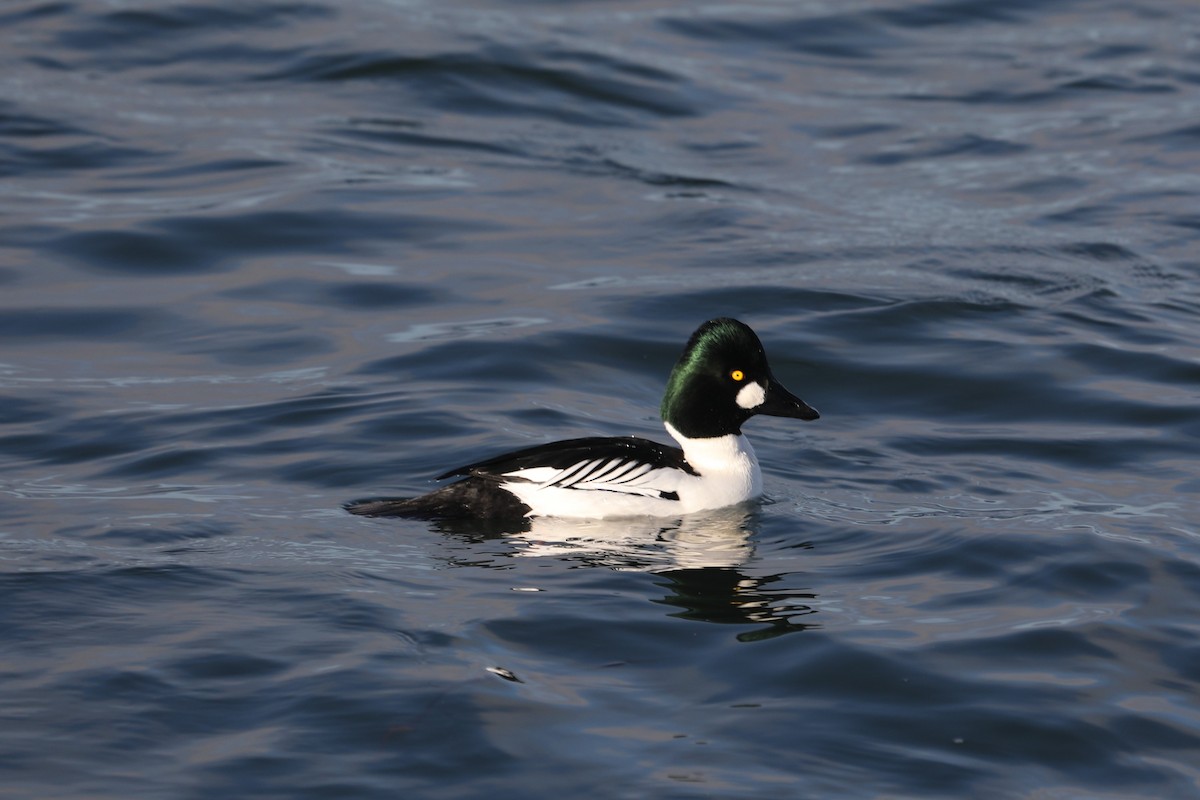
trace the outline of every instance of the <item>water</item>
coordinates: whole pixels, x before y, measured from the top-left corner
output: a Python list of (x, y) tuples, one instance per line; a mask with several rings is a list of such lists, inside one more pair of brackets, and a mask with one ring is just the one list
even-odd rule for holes
[[(1200, 16), (1191, 2), (770, 2), (724, 4), (383, 2), (189, 3), (13, 0), (0, 9), (0, 719), (0, 795), (45, 798), (316, 797), (361, 798), (1200, 797), (1200, 481), (1196, 471), (1200, 420)], [(781, 380), (824, 414), (816, 424), (761, 418), (746, 426), (765, 468), (766, 502), (684, 520), (478, 526), (351, 518), (338, 507), (356, 496), (423, 491), (438, 471), (502, 450), (582, 434), (634, 434), (664, 440), (655, 412), (666, 374), (692, 328), (714, 315), (737, 315), (759, 330)]]

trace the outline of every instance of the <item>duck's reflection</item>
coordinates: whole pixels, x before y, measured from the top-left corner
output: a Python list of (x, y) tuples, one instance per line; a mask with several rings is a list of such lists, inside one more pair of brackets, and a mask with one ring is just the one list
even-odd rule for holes
[(485, 530), (474, 524), (469, 529), (444, 523), (438, 526), (444, 531), (477, 539), (501, 537), (514, 544), (514, 557), (554, 557), (584, 564), (624, 571), (650, 572), (667, 579), (658, 584), (671, 592), (657, 602), (682, 609), (671, 616), (716, 623), (768, 625), (739, 635), (740, 640), (756, 640), (817, 626), (807, 619), (816, 611), (808, 602), (817, 596), (807, 589), (769, 588), (785, 576), (752, 576), (741, 569), (754, 556), (753, 536), (760, 526), (760, 508), (740, 506), (674, 519), (637, 518), (614, 520), (577, 520), (546, 517), (527, 519)]
[(509, 538), (517, 544), (517, 555), (525, 557), (565, 556), (577, 561), (613, 569), (658, 572), (677, 569), (735, 568), (745, 563), (754, 553), (750, 538), (754, 529), (751, 510), (733, 508), (676, 519), (665, 519), (646, 517), (611, 520), (576, 520), (545, 517), (531, 519), (527, 530), (512, 534)]
[(771, 590), (767, 585), (780, 581), (783, 576), (748, 577), (732, 568), (707, 568), (664, 571), (660, 573), (669, 580), (661, 585), (673, 592), (658, 602), (683, 609), (671, 616), (715, 623), (746, 625), (751, 623), (764, 624), (768, 627), (737, 634), (740, 641), (762, 640), (795, 631), (819, 627), (808, 618), (817, 610), (805, 602), (817, 599), (812, 591), (781, 588)]

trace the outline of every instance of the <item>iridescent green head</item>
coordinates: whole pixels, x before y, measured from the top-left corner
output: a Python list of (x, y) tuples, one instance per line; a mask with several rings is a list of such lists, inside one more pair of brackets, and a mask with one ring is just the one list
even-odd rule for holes
[(708, 438), (740, 433), (741, 425), (752, 416), (759, 414), (815, 420), (819, 413), (788, 391), (772, 375), (763, 346), (754, 331), (742, 322), (729, 318), (717, 318), (704, 323), (693, 333), (669, 378), (660, 411), (663, 420), (687, 438)]

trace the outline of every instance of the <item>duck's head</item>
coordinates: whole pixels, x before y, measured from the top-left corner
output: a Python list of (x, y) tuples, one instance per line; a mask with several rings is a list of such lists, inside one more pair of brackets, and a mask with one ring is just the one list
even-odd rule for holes
[(819, 417), (818, 412), (783, 387), (773, 376), (760, 340), (751, 328), (734, 318), (717, 318), (704, 323), (693, 333), (669, 378), (661, 409), (662, 420), (688, 439), (708, 438), (740, 433), (741, 425), (756, 414), (814, 420)]

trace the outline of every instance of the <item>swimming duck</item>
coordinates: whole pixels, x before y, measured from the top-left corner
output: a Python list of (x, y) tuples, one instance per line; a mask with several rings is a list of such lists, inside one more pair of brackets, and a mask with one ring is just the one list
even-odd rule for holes
[(733, 505), (762, 494), (761, 470), (751, 444), (742, 433), (741, 426), (756, 414), (812, 420), (820, 418), (817, 411), (783, 387), (772, 373), (761, 340), (748, 325), (729, 317), (706, 321), (692, 334), (668, 379), (660, 410), (664, 426), (679, 448), (636, 437), (592, 437), (563, 440), (521, 449), (452, 469), (438, 476), (436, 480), (461, 479), (419, 497), (370, 499), (350, 503), (345, 508), (353, 514), (378, 517), (502, 519), (541, 516), (600, 518), (635, 516), (674, 516)]

